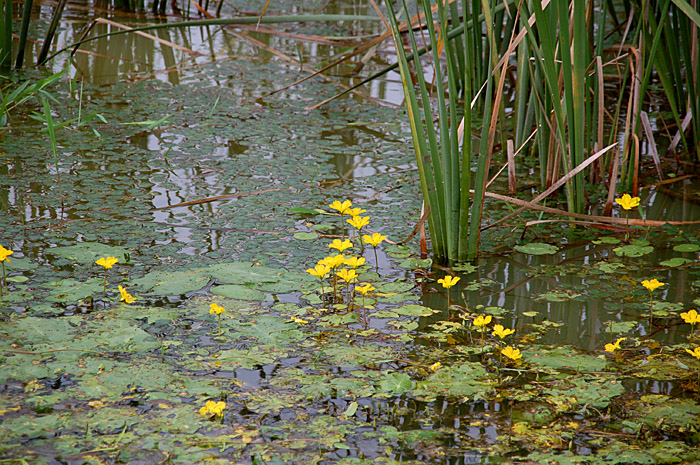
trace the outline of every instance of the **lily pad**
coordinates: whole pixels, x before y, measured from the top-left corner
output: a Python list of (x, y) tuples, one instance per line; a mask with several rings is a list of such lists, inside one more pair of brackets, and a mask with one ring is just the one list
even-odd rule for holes
[(523, 360), (545, 370), (554, 371), (564, 369), (579, 371), (595, 372), (604, 370), (607, 364), (606, 360), (595, 356), (576, 352), (572, 349), (567, 347), (561, 347), (550, 349), (543, 347), (532, 347), (527, 350), (523, 350)]
[(684, 265), (693, 261), (689, 259), (680, 257), (674, 257), (674, 258), (660, 262), (660, 265), (670, 267), (676, 267)]
[(221, 296), (239, 300), (258, 301), (263, 301), (266, 297), (266, 293), (240, 285), (222, 285), (220, 286), (216, 286), (211, 289), (211, 293)]
[(700, 245), (691, 243), (687, 243), (685, 244), (680, 244), (673, 247), (673, 250), (677, 252), (695, 252), (700, 251)]
[(437, 311), (430, 308), (419, 305), (413, 304), (409, 304), (393, 310), (392, 311), (400, 315), (409, 316), (427, 316), (437, 312)]
[(540, 301), (544, 300), (552, 302), (562, 302), (570, 300), (582, 295), (571, 290), (561, 289), (556, 289), (539, 295), (534, 299)]
[(96, 296), (99, 292), (100, 298), (103, 291), (103, 279), (97, 278), (93, 278), (86, 281), (79, 281), (71, 278), (61, 280), (48, 283), (50, 293), (48, 299), (53, 302), (76, 302), (90, 296)]
[(392, 373), (390, 372), (385, 375), (383, 379), (379, 381), (378, 387), (383, 391), (390, 392), (395, 395), (401, 394), (405, 392), (410, 391), (413, 387), (413, 381), (409, 375), (405, 373)]
[(279, 281), (286, 277), (288, 271), (282, 268), (275, 268), (264, 266), (260, 266), (250, 262), (235, 261), (228, 263), (215, 264), (205, 268), (200, 269), (200, 272), (212, 277), (221, 283), (240, 284), (274, 283)]
[(555, 254), (559, 249), (555, 246), (551, 244), (543, 243), (530, 243), (528, 244), (515, 246), (514, 249), (519, 252), (531, 255), (544, 255)]
[[(126, 248), (107, 245), (95, 242), (84, 242), (75, 245), (45, 249), (45, 253), (53, 254), (74, 261), (85, 264), (96, 261), (98, 258), (112, 256), (117, 258), (121, 261), (125, 255), (130, 254)], [(100, 269), (99, 266), (95, 265)]]
[(618, 238), (611, 236), (605, 236), (593, 241), (592, 242), (592, 243), (597, 245), (602, 244), (606, 244), (615, 245), (621, 242)]
[(319, 237), (317, 233), (313, 232), (298, 232), (293, 234), (293, 237), (298, 240), (314, 240), (318, 238)]
[(646, 255), (654, 251), (654, 246), (629, 245), (619, 247), (612, 249), (618, 256), (627, 257), (638, 257)]
[(152, 271), (134, 282), (139, 286), (140, 291), (147, 291), (154, 294), (166, 296), (187, 294), (203, 288), (209, 281), (209, 277), (198, 270), (193, 270), (189, 271), (177, 271), (173, 272), (163, 271)]
[(417, 383), (415, 395), (424, 398), (433, 398), (437, 396), (445, 396), (462, 397), (471, 396), (486, 390), (488, 386), (478, 380), (486, 378), (486, 371), (481, 364), (470, 362), (462, 362), (457, 365), (442, 367), (425, 380)]

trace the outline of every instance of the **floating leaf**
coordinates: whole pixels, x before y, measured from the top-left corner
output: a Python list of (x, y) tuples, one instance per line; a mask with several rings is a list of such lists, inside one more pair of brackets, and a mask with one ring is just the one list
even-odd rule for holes
[(462, 263), (460, 263), (452, 267), (453, 270), (456, 271), (460, 272), (462, 274), (468, 274), (473, 272), (477, 270), (478, 268), (474, 265), (470, 263), (466, 262)]
[(550, 244), (542, 243), (530, 243), (528, 244), (515, 246), (514, 249), (519, 252), (531, 255), (545, 255), (552, 254), (556, 253), (559, 249), (555, 246)]
[(90, 263), (101, 257), (114, 256), (122, 261), (124, 256), (130, 252), (122, 247), (107, 245), (95, 242), (83, 242), (72, 246), (68, 246), (44, 249), (44, 252), (55, 255), (81, 263), (86, 264)]
[(673, 250), (677, 252), (695, 252), (700, 251), (700, 245), (695, 244), (691, 243), (688, 243), (684, 244), (680, 244), (673, 247)]
[(595, 372), (604, 370), (606, 365), (606, 360), (592, 355), (576, 353), (573, 349), (566, 347), (560, 347), (552, 349), (548, 349), (544, 347), (531, 346), (528, 350), (523, 350), (523, 358), (527, 363), (531, 363), (537, 367), (552, 370), (559, 370), (564, 368), (579, 371)]
[(260, 301), (264, 300), (266, 298), (266, 294), (255, 289), (252, 289), (245, 286), (237, 285), (223, 285), (219, 286), (216, 286), (211, 289), (211, 292), (217, 295), (239, 300)]
[(595, 267), (606, 273), (613, 273), (619, 270), (625, 269), (626, 265), (622, 263), (616, 262), (600, 262), (595, 264)]
[(561, 289), (556, 289), (539, 295), (534, 299), (540, 301), (544, 300), (552, 302), (562, 302), (570, 300), (582, 295), (571, 290)]
[(293, 233), (293, 237), (298, 240), (314, 240), (318, 238), (319, 237), (317, 233), (313, 232), (298, 232), (294, 234)]
[(153, 271), (135, 281), (140, 291), (149, 291), (154, 294), (166, 296), (175, 295), (181, 295), (196, 291), (203, 288), (210, 280), (209, 276), (203, 273), (199, 270), (193, 270), (189, 271), (177, 271), (173, 272), (163, 271)]
[(486, 371), (480, 363), (468, 362), (460, 362), (458, 365), (442, 367), (425, 380), (417, 383), (415, 395), (431, 398), (437, 396), (448, 396), (461, 397), (474, 395), (487, 389), (486, 385), (478, 380), (486, 378)]
[(613, 245), (617, 244), (621, 242), (618, 238), (611, 236), (605, 236), (593, 241), (592, 242), (592, 243), (597, 245), (602, 244), (609, 244)]
[(319, 209), (315, 209), (304, 207), (296, 207), (288, 209), (288, 212), (292, 213), (303, 214), (312, 215), (323, 214), (328, 213), (323, 210)]
[(427, 316), (437, 312), (430, 308), (419, 305), (413, 304), (408, 304), (396, 309), (391, 310), (399, 315), (410, 316)]
[(688, 259), (679, 257), (674, 257), (674, 258), (660, 262), (660, 265), (670, 267), (676, 267), (684, 265), (688, 263), (691, 263), (693, 260)]
[(386, 392), (390, 392), (395, 395), (403, 393), (412, 389), (413, 387), (413, 382), (410, 376), (405, 373), (387, 373), (378, 385), (379, 389)]
[(411, 257), (398, 263), (397, 266), (403, 268), (411, 270), (421, 268), (426, 268), (430, 267), (432, 263), (432, 259), (429, 258), (425, 259), (420, 259)]
[(654, 247), (652, 246), (626, 245), (621, 247), (615, 248), (612, 250), (619, 256), (634, 257), (638, 257), (646, 255), (654, 251)]

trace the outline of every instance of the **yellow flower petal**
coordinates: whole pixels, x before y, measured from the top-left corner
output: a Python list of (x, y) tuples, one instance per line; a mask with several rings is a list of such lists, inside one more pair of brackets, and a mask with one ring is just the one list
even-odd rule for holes
[(615, 199), (615, 202), (624, 208), (622, 209), (629, 210), (636, 207), (640, 204), (640, 197), (632, 197), (628, 194), (625, 194), (620, 198)]
[(117, 263), (118, 259), (114, 257), (108, 256), (110, 257), (103, 257), (97, 260), (95, 263), (102, 266), (106, 269), (111, 269), (113, 265)]
[(225, 312), (226, 310), (222, 307), (215, 303), (211, 303), (213, 304), (210, 304), (210, 314), (214, 313), (218, 315), (219, 315)]
[(644, 280), (640, 283), (651, 292), (652, 292), (657, 288), (665, 285), (667, 283), (660, 282), (655, 278), (651, 280)]
[(508, 346), (500, 352), (507, 357), (513, 360), (517, 360), (521, 358), (522, 354), (520, 353), (519, 349), (515, 349), (510, 346)]
[(448, 289), (454, 286), (460, 279), (460, 277), (454, 277), (448, 275), (441, 279), (438, 279), (438, 283), (442, 284), (444, 288)]

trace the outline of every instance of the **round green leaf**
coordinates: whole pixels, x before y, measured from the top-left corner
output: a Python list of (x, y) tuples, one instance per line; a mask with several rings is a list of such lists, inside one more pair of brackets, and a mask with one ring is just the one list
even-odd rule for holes
[(688, 243), (684, 244), (676, 245), (673, 249), (674, 251), (679, 252), (696, 252), (700, 250), (700, 246), (696, 244)]
[(303, 240), (313, 240), (317, 238), (318, 238), (318, 234), (314, 232), (298, 232), (293, 235), (294, 239)]
[(558, 251), (558, 247), (550, 244), (542, 243), (530, 243), (523, 245), (515, 246), (514, 249), (519, 252), (532, 255), (542, 255), (553, 254)]
[(218, 295), (234, 299), (243, 300), (265, 300), (266, 294), (260, 291), (239, 285), (222, 285), (211, 288), (211, 292)]

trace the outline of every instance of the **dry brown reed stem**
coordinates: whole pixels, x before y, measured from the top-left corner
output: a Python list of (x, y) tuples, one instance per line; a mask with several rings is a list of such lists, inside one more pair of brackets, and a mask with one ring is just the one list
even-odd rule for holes
[(166, 206), (156, 208), (156, 210), (161, 210), (178, 207), (196, 205), (210, 202), (230, 199), (253, 195), (257, 195), (266, 193), (280, 191), (284, 189), (279, 188), (274, 189), (268, 189), (264, 190), (247, 192), (243, 193), (239, 193), (217, 196), (194, 200)]
[[(178, 50), (185, 52), (192, 55), (200, 56), (204, 56), (204, 54), (176, 44), (141, 31), (136, 31), (135, 34), (139, 35), (172, 48)], [(103, 18), (98, 18), (93, 21), (96, 23), (105, 24), (125, 30), (133, 30), (133, 28), (120, 23), (116, 22)]]
[[(623, 225), (627, 224), (626, 218), (622, 218), (574, 213), (555, 208), (542, 206), (534, 203), (494, 193), (486, 192), (485, 196), (491, 198), (507, 202), (521, 207), (518, 211), (522, 211), (526, 209), (531, 209), (557, 215), (575, 218), (594, 222)], [(679, 226), (700, 224), (700, 220), (690, 221), (668, 221), (641, 219), (629, 219), (629, 224), (635, 226), (654, 227), (658, 227), (666, 225), (681, 225)], [(496, 223), (492, 223), (482, 228), (482, 230), (491, 228)], [(473, 189), (469, 192), (473, 194)], [(503, 219), (497, 221), (500, 223)]]
[[(550, 195), (563, 185), (570, 179), (588, 166), (600, 157), (618, 144), (614, 143), (597, 152), (557, 181), (550, 187), (530, 201), (524, 204), (535, 204)], [(508, 215), (482, 228), (482, 230), (488, 229), (495, 226), (500, 223), (519, 214), (531, 206), (523, 206), (523, 207)], [(575, 217), (572, 213), (570, 217)]]
[[(314, 70), (311, 74), (288, 85), (274, 90), (263, 95), (259, 98), (264, 98), (275, 94), (279, 92), (295, 86), (324, 72), (348, 60), (353, 57), (362, 53), (383, 42), (391, 37), (391, 33), (388, 31), (383, 34), (359, 46), (347, 54), (325, 66), (319, 70)], [(423, 22), (424, 14), (414, 16), (409, 20), (412, 25), (418, 21)], [(408, 29), (408, 23), (402, 23), (399, 30), (404, 31)], [(325, 101), (317, 105), (309, 109), (314, 109), (326, 102)], [(380, 19), (384, 17), (381, 15)]]
[[(283, 59), (284, 60), (299, 66), (305, 71), (310, 72), (314, 72), (316, 71), (312, 68), (265, 44), (241, 32), (232, 32), (233, 35), (248, 41), (257, 46)], [(351, 92), (358, 96), (382, 105), (387, 105), (387, 102), (362, 93), (356, 90), (352, 90)], [(350, 89), (349, 87), (322, 74), (318, 75), (328, 82), (335, 84), (346, 90)]]

